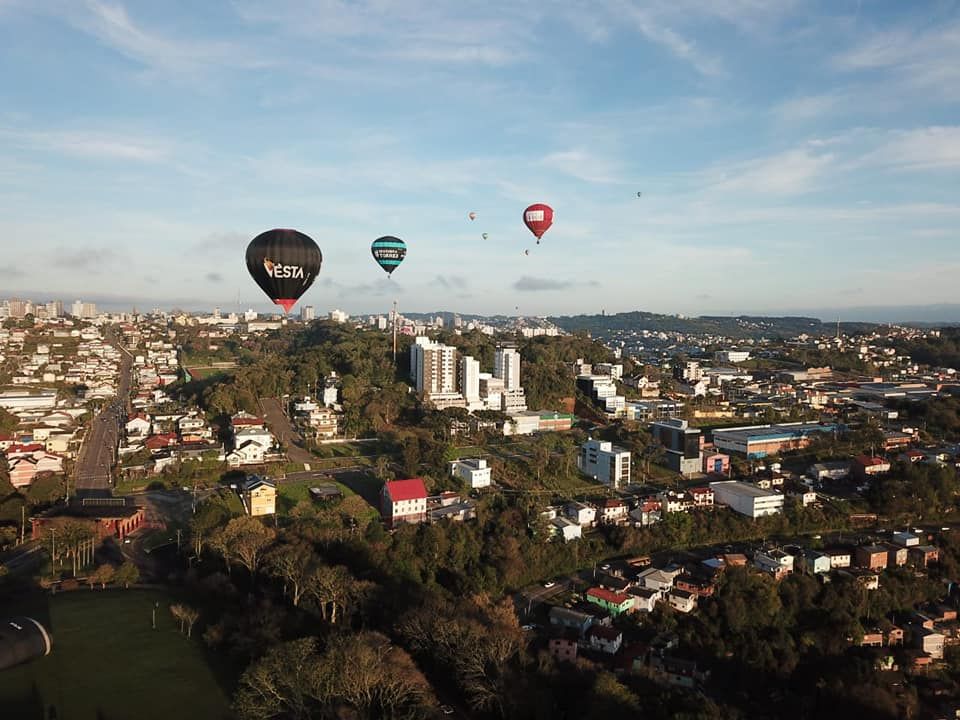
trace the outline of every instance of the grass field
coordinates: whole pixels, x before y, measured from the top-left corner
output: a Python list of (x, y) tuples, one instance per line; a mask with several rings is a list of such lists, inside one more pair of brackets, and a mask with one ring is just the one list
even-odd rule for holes
[[(200, 640), (181, 635), (169, 611), (170, 597), (161, 592), (134, 590), (78, 591), (45, 598), (48, 607), (28, 610), (47, 623), (53, 635), (53, 651), (49, 656), (0, 673), (0, 718), (58, 718), (62, 720), (110, 720), (126, 718), (166, 720), (173, 718), (212, 720), (229, 717), (227, 697), (206, 660)], [(157, 602), (157, 631), (151, 630), (151, 611)]]

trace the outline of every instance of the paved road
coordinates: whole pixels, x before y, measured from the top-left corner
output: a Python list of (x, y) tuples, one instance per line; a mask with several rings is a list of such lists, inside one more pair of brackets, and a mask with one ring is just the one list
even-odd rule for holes
[(78, 496), (107, 496), (111, 495), (112, 477), (112, 468), (116, 460), (120, 429), (120, 422), (125, 421), (129, 406), (129, 400), (132, 364), (132, 357), (124, 350), (121, 354), (121, 365), (117, 396), (108, 402), (97, 416), (92, 420), (83, 443), (77, 463), (75, 474), (75, 485)]
[(264, 417), (270, 430), (275, 434), (279, 442), (285, 445), (287, 458), (292, 462), (301, 463), (316, 462), (317, 458), (303, 447), (303, 438), (296, 430), (283, 410), (281, 401), (276, 398), (259, 398)]

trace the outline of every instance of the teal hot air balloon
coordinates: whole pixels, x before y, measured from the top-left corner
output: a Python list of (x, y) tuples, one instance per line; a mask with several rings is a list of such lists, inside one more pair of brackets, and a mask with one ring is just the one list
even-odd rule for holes
[(384, 236), (377, 239), (372, 243), (371, 252), (375, 260), (380, 266), (384, 270), (390, 275), (401, 263), (405, 257), (406, 253), (406, 245), (401, 239), (391, 236)]

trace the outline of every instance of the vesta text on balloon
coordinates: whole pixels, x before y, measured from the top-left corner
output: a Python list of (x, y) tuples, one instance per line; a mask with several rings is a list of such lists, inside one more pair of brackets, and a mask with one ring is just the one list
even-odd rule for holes
[(285, 278), (300, 279), (304, 278), (303, 268), (300, 266), (275, 263), (265, 259), (264, 266), (267, 273), (270, 277), (277, 278)]

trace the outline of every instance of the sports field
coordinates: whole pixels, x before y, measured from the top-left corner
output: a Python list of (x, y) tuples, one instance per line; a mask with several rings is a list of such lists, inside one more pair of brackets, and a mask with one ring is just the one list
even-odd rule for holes
[[(182, 636), (169, 611), (170, 597), (161, 592), (135, 590), (73, 591), (48, 598), (48, 607), (33, 614), (53, 631), (53, 651), (49, 656), (0, 673), (0, 718), (57, 718), (61, 720), (118, 720), (126, 718), (168, 720), (172, 718), (216, 720), (229, 717), (227, 697), (207, 663), (200, 639)], [(157, 602), (157, 631), (151, 630), (151, 611)]]

